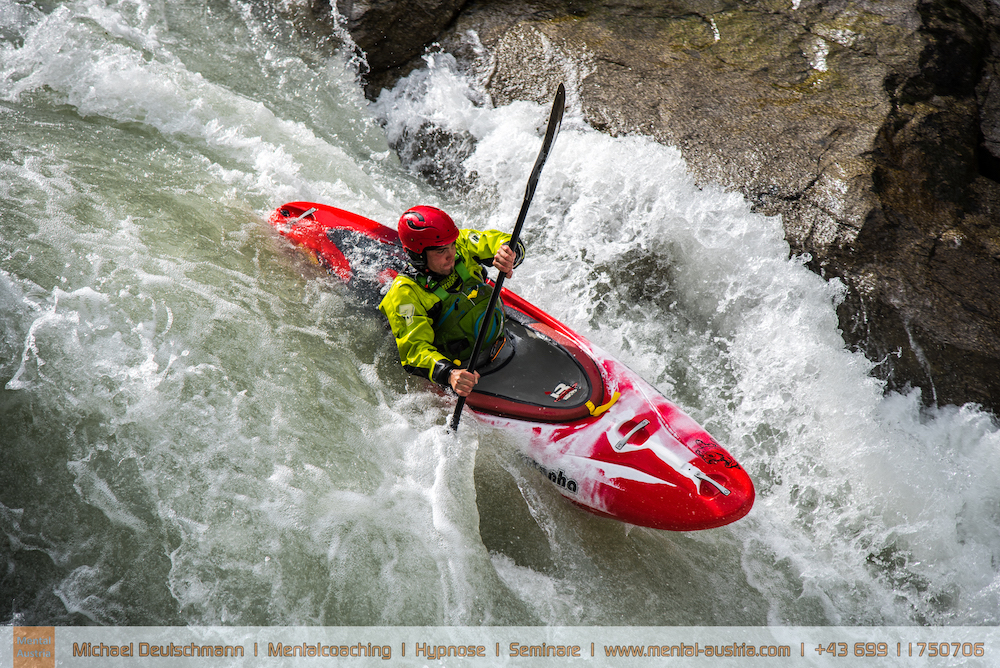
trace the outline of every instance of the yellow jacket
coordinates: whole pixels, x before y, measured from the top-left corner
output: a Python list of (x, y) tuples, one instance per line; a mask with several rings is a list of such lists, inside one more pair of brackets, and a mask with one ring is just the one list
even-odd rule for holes
[[(482, 320), (493, 286), (487, 286), (484, 266), (492, 266), (492, 260), (499, 248), (510, 240), (510, 235), (496, 230), (480, 231), (463, 229), (456, 241), (456, 267), (448, 277), (415, 271), (397, 276), (379, 306), (389, 323), (396, 340), (401, 363), (407, 371), (446, 385), (451, 371), (466, 364), (479, 329), (483, 326)], [(502, 306), (499, 302), (490, 324), (486, 347), (502, 335), (504, 319)], [(515, 267), (523, 257), (523, 246), (519, 243), (516, 252)]]

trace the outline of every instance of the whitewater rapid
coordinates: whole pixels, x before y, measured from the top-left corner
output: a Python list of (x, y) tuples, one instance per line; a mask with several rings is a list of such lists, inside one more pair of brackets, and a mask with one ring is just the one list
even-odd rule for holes
[(265, 220), (272, 209), (289, 200), (323, 201), (389, 224), (416, 202), (442, 206), (463, 226), (511, 230), (548, 110), (524, 101), (495, 109), (476, 78), (443, 53), (369, 104), (349, 58), (296, 31), (284, 16), (251, 3), (73, 0), (43, 4), (0, 0), (0, 454), (0, 524), (11, 606), (5, 623), (232, 625), (996, 625), (1000, 608), (999, 431), (995, 417), (973, 405), (922, 409), (918, 394), (884, 394), (869, 360), (844, 348), (835, 314), (843, 286), (810, 273), (783, 241), (781, 220), (756, 215), (739, 195), (693, 182), (678, 151), (638, 136), (610, 138), (585, 124), (573, 89), (563, 128), (542, 175), (523, 234), (529, 255), (508, 286), (631, 366), (704, 426), (747, 468), (759, 492), (751, 515), (728, 527), (691, 534), (656, 532), (594, 517), (568, 504), (516, 456), (510, 437), (467, 420), (456, 437), (442, 428), (453, 404), (402, 372), (381, 322), (273, 234)]

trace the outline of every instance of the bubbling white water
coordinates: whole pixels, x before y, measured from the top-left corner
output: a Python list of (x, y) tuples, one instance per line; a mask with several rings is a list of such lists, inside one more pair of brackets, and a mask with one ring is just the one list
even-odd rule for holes
[[(210, 624), (996, 624), (999, 486), (988, 474), (1000, 452), (1000, 434), (992, 416), (972, 406), (921, 410), (916, 394), (884, 396), (867, 360), (844, 349), (834, 311), (843, 291), (789, 258), (779, 220), (755, 215), (738, 195), (693, 184), (677, 151), (640, 137), (608, 137), (590, 129), (572, 105), (538, 186), (524, 234), (530, 254), (508, 285), (628, 363), (704, 424), (747, 467), (759, 489), (755, 510), (733, 526), (686, 536), (633, 528), (573, 508), (516, 459), (510, 438), (466, 419), (457, 438), (442, 429), (453, 403), (402, 372), (380, 322), (267, 229), (266, 214), (284, 200), (320, 200), (390, 223), (412, 203), (443, 205), (464, 226), (511, 229), (548, 110), (524, 101), (500, 108), (440, 53), (369, 108), (343, 57), (323, 58), (281, 18), (242, 4), (65, 1), (48, 11), (0, 0), (0, 201), (5, 217), (0, 243), (0, 447), (23, 475), (4, 479), (0, 526), (12, 540), (8, 566), (20, 574), (39, 552), (49, 561), (34, 575), (43, 605), (14, 612), (43, 621)], [(389, 145), (455, 176), (432, 188), (399, 163)], [(427, 135), (440, 141), (430, 156), (406, 152)]]

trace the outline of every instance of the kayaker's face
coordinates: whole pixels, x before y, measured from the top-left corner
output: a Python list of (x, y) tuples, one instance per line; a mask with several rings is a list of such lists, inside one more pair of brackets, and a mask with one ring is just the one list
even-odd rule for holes
[(455, 263), (456, 247), (454, 241), (446, 246), (430, 249), (426, 251), (428, 269), (432, 272), (441, 275), (448, 276), (454, 269)]

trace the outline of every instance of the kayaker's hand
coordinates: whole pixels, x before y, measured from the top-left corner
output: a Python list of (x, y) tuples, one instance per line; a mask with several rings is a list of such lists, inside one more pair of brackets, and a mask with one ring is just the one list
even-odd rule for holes
[(480, 378), (479, 372), (470, 372), (464, 369), (455, 369), (450, 372), (449, 383), (454, 391), (460, 396), (465, 397), (469, 395)]
[(493, 265), (496, 268), (502, 273), (506, 274), (507, 278), (512, 278), (515, 259), (515, 253), (507, 244), (502, 245), (494, 256)]

